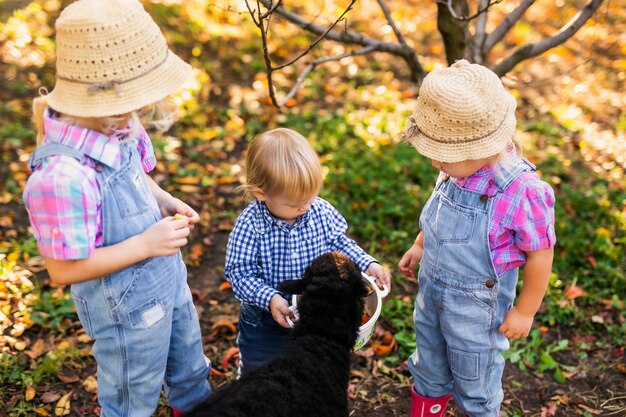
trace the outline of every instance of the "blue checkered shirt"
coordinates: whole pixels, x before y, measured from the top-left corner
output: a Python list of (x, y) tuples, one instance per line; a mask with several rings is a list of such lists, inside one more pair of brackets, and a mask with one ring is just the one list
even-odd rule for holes
[(226, 252), (225, 273), (226, 277), (231, 284), (235, 295), (241, 302), (251, 304), (269, 310), (270, 299), (279, 291), (275, 289), (279, 283), (285, 280), (302, 278), (304, 271), (314, 258), (324, 253), (335, 251), (343, 253), (355, 262), (363, 272), (371, 263), (377, 261), (357, 245), (355, 241), (346, 236), (347, 222), (342, 216), (329, 202), (317, 197), (307, 212), (297, 219), (293, 225), (274, 217), (269, 211), (264, 203), (256, 200), (249, 204), (239, 216), (228, 240)]

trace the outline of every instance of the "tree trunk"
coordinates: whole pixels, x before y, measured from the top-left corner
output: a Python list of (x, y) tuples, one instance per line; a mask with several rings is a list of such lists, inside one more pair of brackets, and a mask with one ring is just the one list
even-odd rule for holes
[[(467, 20), (461, 20), (454, 17), (445, 1), (437, 1), (438, 15), (438, 29), (442, 36), (445, 48), (446, 55), (446, 59), (449, 65), (453, 64), (456, 60), (463, 59), (465, 56), (470, 37)], [(466, 0), (451, 0), (452, 9), (458, 17), (469, 15), (469, 7)]]

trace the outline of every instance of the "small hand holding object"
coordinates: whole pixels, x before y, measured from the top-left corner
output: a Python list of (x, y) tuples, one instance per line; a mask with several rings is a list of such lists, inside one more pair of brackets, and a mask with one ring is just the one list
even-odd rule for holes
[(415, 278), (415, 274), (414, 272), (417, 265), (421, 260), (423, 254), (423, 250), (421, 246), (414, 244), (402, 257), (398, 264), (399, 271), (405, 276), (411, 278)]
[(510, 339), (515, 339), (526, 338), (529, 334), (534, 319), (534, 315), (526, 315), (516, 309), (516, 307), (512, 307), (507, 313), (502, 324), (499, 328), (499, 332), (503, 334)]
[(296, 320), (293, 311), (289, 307), (288, 301), (283, 298), (280, 294), (275, 294), (272, 298), (270, 302), (270, 309), (273, 319), (281, 326), (285, 328), (289, 328), (291, 327), (286, 318), (287, 316), (292, 320)]
[(382, 266), (375, 262), (370, 264), (370, 265), (364, 273), (375, 278), (377, 284), (380, 288), (385, 285), (386, 285), (388, 289), (391, 289), (391, 280), (388, 271)]
[(165, 256), (169, 256), (178, 252), (181, 247), (186, 245), (188, 241), (187, 238), (190, 234), (189, 221), (187, 217), (181, 216), (177, 219), (169, 216), (152, 225), (139, 236), (142, 241), (142, 247), (148, 252), (146, 257)]
[(188, 226), (190, 230), (193, 230), (195, 224), (199, 222), (200, 219), (199, 214), (188, 205), (179, 199), (172, 197), (163, 202), (160, 207), (161, 213), (164, 217), (173, 216), (177, 219), (176, 215), (177, 216), (184, 216), (188, 218)]

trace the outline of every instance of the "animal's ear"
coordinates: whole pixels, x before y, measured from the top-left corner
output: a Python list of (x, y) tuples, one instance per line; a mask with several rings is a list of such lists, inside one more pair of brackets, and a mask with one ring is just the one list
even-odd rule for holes
[(293, 280), (289, 280), (283, 281), (278, 284), (277, 289), (282, 292), (290, 294), (302, 294), (306, 284), (302, 279), (297, 279)]

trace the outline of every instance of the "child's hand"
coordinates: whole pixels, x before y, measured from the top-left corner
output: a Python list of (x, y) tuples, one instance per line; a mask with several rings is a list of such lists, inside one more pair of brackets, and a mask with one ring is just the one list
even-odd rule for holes
[(199, 214), (188, 205), (179, 199), (171, 197), (161, 202), (160, 207), (161, 214), (165, 217), (170, 216), (174, 216), (178, 214), (184, 216), (188, 218), (188, 224), (189, 230), (193, 230), (194, 226), (200, 220)]
[(504, 334), (508, 339), (515, 339), (526, 338), (529, 334), (534, 319), (534, 315), (526, 315), (520, 312), (513, 306), (507, 313), (502, 324), (499, 328), (499, 332)]
[(169, 216), (152, 225), (141, 234), (139, 236), (141, 240), (142, 248), (147, 254), (146, 258), (160, 256), (169, 256), (178, 252), (182, 246), (186, 245), (188, 241), (187, 238), (190, 234), (189, 221), (187, 217), (182, 216), (179, 220)]
[(399, 271), (405, 276), (411, 278), (415, 278), (415, 274), (414, 272), (417, 265), (420, 262), (423, 255), (423, 249), (419, 244), (414, 244), (402, 257), (398, 264)]
[(389, 274), (385, 268), (379, 264), (373, 261), (369, 266), (365, 272), (365, 274), (374, 277), (377, 284), (380, 288), (383, 284), (387, 286), (387, 288), (391, 289), (391, 282)]
[(283, 298), (280, 294), (275, 294), (272, 298), (270, 302), (270, 309), (273, 319), (281, 326), (285, 328), (292, 328), (289, 324), (286, 319), (287, 315), (292, 321), (296, 321), (292, 311), (289, 308), (289, 304), (287, 300)]

